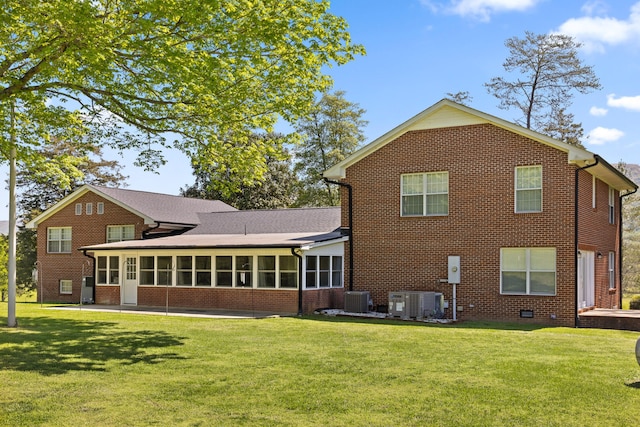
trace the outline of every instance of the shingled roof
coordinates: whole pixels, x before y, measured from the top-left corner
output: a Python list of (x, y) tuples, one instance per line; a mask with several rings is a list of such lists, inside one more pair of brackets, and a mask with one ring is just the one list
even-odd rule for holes
[(347, 239), (340, 231), (340, 207), (330, 208), (316, 208), (240, 211), (199, 214), (200, 221), (198, 226), (180, 235), (141, 240), (125, 241), (87, 246), (79, 249), (86, 250), (157, 249), (268, 247), (310, 247), (327, 242), (343, 241)]
[(202, 213), (236, 211), (234, 207), (217, 200), (204, 200), (150, 192), (90, 185), (84, 185), (35, 218), (26, 225), (29, 228), (34, 228), (42, 221), (76, 200), (88, 192), (93, 192), (143, 218), (146, 224), (162, 223), (166, 224), (197, 225), (200, 220), (197, 214)]
[(272, 210), (253, 210), (211, 213), (198, 213), (199, 225), (185, 234), (265, 234), (288, 233), (325, 233), (335, 231), (340, 228), (341, 214), (340, 207), (282, 209)]
[(188, 224), (199, 224), (199, 213), (223, 212), (228, 211), (237, 211), (237, 209), (219, 200), (206, 200), (142, 191), (87, 185), (97, 193), (138, 212), (144, 216), (151, 218), (156, 222)]

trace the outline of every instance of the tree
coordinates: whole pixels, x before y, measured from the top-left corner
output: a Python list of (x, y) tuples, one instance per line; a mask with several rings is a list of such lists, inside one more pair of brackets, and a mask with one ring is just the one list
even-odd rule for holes
[(295, 151), (295, 158), (296, 162), (294, 169), (299, 176), (300, 188), (296, 205), (301, 206), (336, 206), (340, 203), (339, 192), (335, 185), (323, 181), (322, 174), (329, 168), (342, 160), (355, 151), (365, 138), (362, 128), (366, 126), (368, 122), (362, 118), (366, 111), (360, 108), (358, 104), (347, 101), (344, 97), (345, 91), (336, 91), (334, 94), (324, 94), (309, 116), (302, 119), (295, 126), (297, 131), (301, 134), (303, 141)]
[(8, 260), (8, 241), (5, 235), (0, 234), (0, 301), (4, 302), (6, 299), (8, 291), (8, 272), (7, 268)]
[[(623, 260), (622, 269), (623, 291), (625, 295), (634, 294), (640, 294), (640, 193), (637, 192), (628, 196), (624, 197), (622, 205), (622, 223), (623, 227), (622, 236), (622, 250)], [(637, 183), (640, 182), (640, 165), (627, 164), (621, 161), (616, 166), (620, 171)]]
[(527, 31), (524, 38), (513, 37), (506, 40), (505, 45), (509, 50), (509, 55), (503, 64), (504, 69), (509, 73), (520, 73), (511, 80), (501, 77), (494, 77), (485, 86), (490, 93), (500, 100), (499, 107), (503, 109), (515, 108), (522, 113), (522, 117), (516, 121), (527, 128), (544, 132), (546, 129), (556, 133), (571, 135), (566, 142), (573, 142), (576, 134), (582, 135), (581, 124), (577, 132), (574, 123), (567, 123), (568, 119), (573, 120), (573, 116), (565, 113), (572, 103), (574, 92), (584, 94), (602, 87), (591, 66), (584, 65), (577, 53), (581, 45), (570, 36), (559, 34), (536, 34)]
[[(329, 13), (329, 1), (291, 0), (254, 3), (248, 0), (123, 0), (119, 1), (105, 0), (5, 0), (0, 18), (0, 121), (0, 162), (9, 162), (12, 177), (17, 164), (26, 167), (41, 160), (37, 148), (51, 140), (50, 134), (61, 140), (74, 141), (90, 127), (107, 129), (103, 142), (119, 149), (138, 148), (140, 162), (152, 168), (159, 160), (168, 135), (176, 139), (175, 145), (201, 164), (216, 164), (225, 159), (244, 173), (254, 173), (257, 178), (266, 170), (264, 154), (270, 150), (268, 146), (256, 146), (249, 150), (235, 150), (229, 155), (225, 147), (226, 135), (233, 134), (236, 142), (246, 141), (255, 128), (270, 131), (279, 117), (292, 122), (309, 111), (316, 93), (328, 90), (332, 81), (323, 71), (332, 64), (343, 64), (364, 53), (362, 46), (351, 43), (345, 20)], [(9, 326), (15, 326), (10, 285)], [(15, 221), (10, 219), (10, 235), (15, 233)], [(15, 216), (15, 209), (10, 206), (10, 217)], [(10, 194), (13, 190), (13, 181), (10, 177)], [(10, 255), (16, 249), (10, 243)]]
[(458, 91), (460, 92), (452, 93), (448, 92), (445, 97), (450, 100), (459, 104), (467, 106), (472, 102), (473, 98), (470, 93), (469, 91)]
[(253, 139), (273, 139), (272, 147), (280, 147), (280, 151), (266, 157), (266, 163), (267, 169), (260, 180), (248, 180), (237, 172), (221, 165), (217, 167), (193, 165), (195, 180), (193, 185), (181, 189), (181, 194), (186, 197), (190, 197), (214, 200), (220, 200), (242, 210), (251, 209), (270, 209), (285, 208), (291, 206), (295, 200), (295, 188), (296, 178), (291, 166), (291, 156), (287, 150), (283, 148), (284, 136), (279, 134), (269, 134), (265, 135), (254, 135)]

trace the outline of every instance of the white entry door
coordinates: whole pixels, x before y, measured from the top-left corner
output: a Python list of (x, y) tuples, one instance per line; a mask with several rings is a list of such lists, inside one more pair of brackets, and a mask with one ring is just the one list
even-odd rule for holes
[(124, 305), (125, 304), (137, 305), (137, 257), (126, 257), (124, 263), (124, 278), (122, 286), (123, 286), (123, 297), (122, 301)]
[(594, 298), (595, 294), (594, 275), (594, 271), (595, 253), (591, 251), (587, 251), (581, 250), (578, 259), (578, 308), (584, 308), (593, 306), (595, 302)]

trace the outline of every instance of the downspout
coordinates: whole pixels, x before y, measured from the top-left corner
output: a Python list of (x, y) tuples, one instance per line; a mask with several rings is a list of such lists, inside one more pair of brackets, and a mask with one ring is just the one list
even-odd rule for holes
[(353, 276), (354, 272), (353, 263), (354, 256), (353, 255), (353, 218), (352, 195), (352, 186), (349, 184), (324, 178), (325, 182), (338, 185), (347, 188), (348, 192), (348, 214), (349, 230), (348, 234), (349, 240), (349, 291), (353, 291)]
[(631, 195), (637, 192), (638, 188), (635, 189), (635, 190), (619, 196), (620, 203), (619, 206), (619, 230), (618, 249), (618, 265), (619, 295), (618, 308), (622, 310), (623, 289), (622, 284), (623, 252), (623, 219), (622, 208), (623, 198)]
[(92, 298), (95, 304), (96, 298), (95, 292), (96, 286), (96, 259), (93, 255), (89, 255), (86, 249), (84, 250), (83, 251), (83, 255), (89, 258), (93, 261), (93, 276), (94, 280), (92, 292)]
[(297, 315), (302, 317), (303, 311), (303, 306), (302, 279), (303, 257), (295, 251), (299, 248), (293, 247), (292, 246), (291, 251), (292, 255), (298, 258), (299, 262), (298, 263), (298, 311)]
[(594, 153), (595, 162), (592, 164), (588, 164), (575, 170), (574, 194), (575, 198), (574, 213), (574, 275), (575, 279), (574, 294), (574, 327), (579, 327), (578, 304), (578, 236), (579, 228), (578, 224), (579, 216), (579, 208), (578, 210), (579, 202), (579, 171), (587, 169), (596, 166), (600, 160), (600, 156)]

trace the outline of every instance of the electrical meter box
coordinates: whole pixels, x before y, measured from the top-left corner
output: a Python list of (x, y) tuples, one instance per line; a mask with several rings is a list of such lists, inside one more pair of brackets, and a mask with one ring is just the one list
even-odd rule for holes
[(460, 284), (460, 256), (448, 256), (448, 283), (453, 284)]

